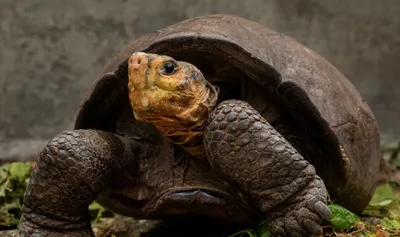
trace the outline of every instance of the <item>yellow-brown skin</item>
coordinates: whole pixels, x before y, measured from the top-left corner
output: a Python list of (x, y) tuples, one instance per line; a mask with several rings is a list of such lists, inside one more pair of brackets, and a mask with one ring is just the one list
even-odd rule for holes
[(193, 65), (185, 62), (175, 60), (169, 56), (136, 52), (130, 57), (128, 65), (128, 71), (129, 81), (128, 85), (129, 93), (129, 98), (134, 115), (137, 120), (149, 122), (155, 125), (160, 132), (172, 142), (186, 147), (188, 151), (195, 155), (199, 152), (196, 146), (203, 133), (205, 123), (209, 115), (216, 105), (219, 89), (208, 82), (204, 77), (200, 70)]

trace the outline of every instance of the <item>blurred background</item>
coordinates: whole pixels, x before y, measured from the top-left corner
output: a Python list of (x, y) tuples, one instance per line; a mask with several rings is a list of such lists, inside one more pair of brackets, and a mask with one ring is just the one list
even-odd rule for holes
[(325, 57), (349, 78), (372, 108), (380, 124), (382, 141), (386, 143), (398, 142), (400, 134), (400, 0), (394, 0), (252, 0), (205, 0), (201, 1), (189, 0), (68, 0), (0, 0), (0, 160), (11, 159), (28, 159), (36, 156), (46, 142), (52, 137), (63, 130), (71, 128), (79, 103), (89, 87), (100, 74), (107, 62), (117, 54), (122, 47), (143, 34), (194, 16), (219, 13), (233, 14), (253, 20), (296, 39)]

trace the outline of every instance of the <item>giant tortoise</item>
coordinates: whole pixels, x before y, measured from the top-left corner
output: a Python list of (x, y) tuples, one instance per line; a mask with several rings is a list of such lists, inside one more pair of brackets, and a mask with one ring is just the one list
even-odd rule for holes
[(380, 157), (378, 124), (371, 110), (348, 79), (318, 54), (289, 37), (275, 32), (255, 22), (229, 15), (209, 15), (186, 20), (142, 36), (122, 50), (106, 68), (103, 75), (95, 83), (83, 101), (77, 115), (74, 129), (62, 132), (51, 140), (41, 152), (25, 194), (20, 230), (21, 236), (92, 236), (88, 206), (94, 200), (116, 213), (142, 219), (165, 219), (196, 216), (234, 224), (250, 224), (267, 217), (273, 236), (307, 236), (323, 232), (320, 225), (323, 219), (329, 220), (331, 213), (327, 206), (328, 198), (357, 213), (364, 209), (374, 192)]

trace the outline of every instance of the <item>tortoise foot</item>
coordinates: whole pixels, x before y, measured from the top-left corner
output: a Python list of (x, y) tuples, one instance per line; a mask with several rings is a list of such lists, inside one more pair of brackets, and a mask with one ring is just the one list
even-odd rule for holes
[(75, 130), (73, 131), (66, 131), (53, 138), (43, 149), (36, 165), (32, 172), (30, 180), (24, 196), (24, 205), (19, 229), (21, 236), (94, 236), (91, 227), (91, 220), (88, 208), (89, 204), (94, 201), (101, 192), (105, 191), (115, 172), (121, 167), (127, 164), (133, 159), (140, 148), (138, 144), (108, 132), (89, 130)]
[(296, 236), (305, 237), (311, 234), (322, 234), (322, 229), (319, 225), (323, 218), (330, 219), (330, 211), (326, 205), (327, 201), (325, 185), (317, 175), (314, 167), (270, 124), (248, 103), (237, 100), (229, 100), (221, 103), (211, 114), (205, 131), (204, 142), (210, 164), (217, 169), (229, 180), (234, 183), (251, 197), (261, 210), (268, 215), (274, 236)]
[[(325, 187), (321, 179), (317, 175), (314, 180), (308, 184), (306, 188), (300, 193), (294, 196), (280, 206), (284, 206), (281, 210), (269, 213), (269, 221), (271, 228), (272, 236), (276, 236), (306, 237), (312, 235), (322, 235), (322, 229), (320, 225), (323, 219), (328, 220), (331, 218), (331, 213), (326, 203), (327, 203), (325, 191)], [(278, 207), (273, 209), (280, 208)]]
[(38, 236), (43, 237), (93, 237), (95, 236), (90, 226), (90, 222), (88, 223), (76, 223), (75, 226), (79, 228), (74, 229), (74, 228), (66, 230), (61, 229), (47, 228), (38, 225), (31, 221), (30, 218), (35, 218), (36, 220), (41, 219), (41, 221), (53, 222), (56, 223), (61, 222), (57, 220), (52, 220), (49, 218), (44, 218), (39, 216), (32, 213), (33, 214), (26, 214), (21, 217), (21, 221), (19, 227), (19, 237), (34, 237)]

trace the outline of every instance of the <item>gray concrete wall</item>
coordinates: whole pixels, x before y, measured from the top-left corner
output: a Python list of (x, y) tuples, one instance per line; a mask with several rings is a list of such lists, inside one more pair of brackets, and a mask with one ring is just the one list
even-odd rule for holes
[(126, 44), (140, 35), (187, 18), (205, 14), (228, 13), (246, 17), (293, 37), (323, 55), (349, 77), (370, 105), (379, 120), (383, 139), (392, 140), (400, 137), (400, 33), (400, 0), (394, 0), (222, 0), (218, 1), (210, 0), (199, 1), (191, 0), (68, 0), (0, 0), (0, 157), (35, 155), (45, 142), (60, 131), (70, 128), (79, 103), (88, 87), (99, 74), (107, 62)]

